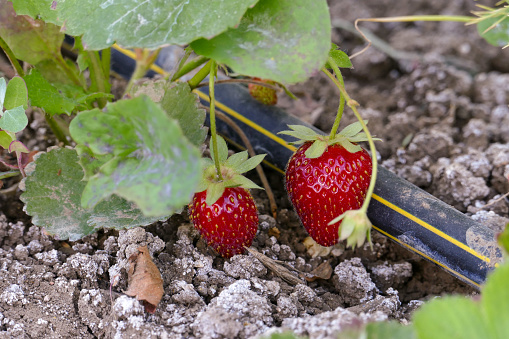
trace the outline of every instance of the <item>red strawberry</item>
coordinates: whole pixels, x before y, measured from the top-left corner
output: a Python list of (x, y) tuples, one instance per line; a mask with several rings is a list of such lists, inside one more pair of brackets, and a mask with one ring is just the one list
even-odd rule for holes
[[(251, 95), (253, 97), (264, 104), (269, 105), (273, 105), (277, 104), (277, 95), (276, 91), (272, 88), (252, 83), (249, 83), (248, 88)], [(263, 80), (259, 78), (253, 78), (253, 80), (263, 81), (269, 84), (275, 84), (275, 82), (268, 80)]]
[[(341, 223), (328, 224), (333, 220), (347, 211), (359, 209), (363, 204), (370, 182), (372, 167), (372, 162), (369, 154), (354, 142), (365, 141), (365, 134), (360, 132), (361, 127), (358, 122), (347, 127), (332, 140), (329, 140), (328, 136), (321, 136), (305, 126), (288, 126), (294, 130), (282, 133), (298, 137), (304, 143), (289, 160), (286, 170), (286, 188), (290, 199), (302, 223), (311, 237), (319, 244), (323, 246), (331, 246), (337, 243), (339, 238), (338, 230)], [(355, 237), (361, 237), (351, 229), (348, 236), (354, 233)], [(362, 244), (366, 234), (365, 229)]]
[[(227, 159), (228, 151), (225, 141), (218, 137), (218, 160), (221, 170), (221, 179), (219, 176), (214, 162), (209, 159), (203, 160), (208, 162), (204, 171), (202, 181), (189, 205), (189, 216), (194, 225), (210, 246), (225, 258), (244, 252), (244, 246), (249, 247), (257, 231), (258, 223), (257, 209), (253, 199), (247, 189), (254, 188), (260, 188), (250, 180), (241, 175), (257, 166), (263, 159), (264, 155), (258, 155), (249, 159), (246, 151), (234, 154)], [(211, 151), (213, 160), (216, 156)]]
[(189, 213), (191, 220), (200, 233), (212, 248), (224, 257), (228, 258), (234, 255), (239, 254), (244, 252), (244, 246), (249, 247), (251, 244), (256, 234), (258, 226), (258, 220), (257, 209), (251, 194), (245, 189), (241, 187), (235, 187), (233, 188), (226, 188), (222, 196), (213, 205), (207, 205), (206, 200), (206, 191), (195, 193), (192, 202), (189, 206)]

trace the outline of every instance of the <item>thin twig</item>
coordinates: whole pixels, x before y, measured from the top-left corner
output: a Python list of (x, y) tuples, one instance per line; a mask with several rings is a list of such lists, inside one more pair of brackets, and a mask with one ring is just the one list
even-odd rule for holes
[(509, 192), (505, 194), (493, 201), (492, 201), (489, 203), (481, 207), (480, 209), (483, 209), (490, 206), (495, 204), (509, 196)]
[(293, 274), (286, 268), (282, 266), (277, 263), (272, 259), (264, 255), (256, 250), (252, 248), (244, 247), (266, 267), (286, 282), (292, 285), (305, 284), (305, 282)]
[[(234, 129), (239, 136), (246, 147), (250, 156), (252, 157), (256, 155), (255, 151), (251, 144), (249, 140), (243, 131), (234, 121), (224, 114), (216, 110), (216, 115), (219, 119), (223, 121), (229, 126)], [(261, 180), (268, 197), (272, 213), (274, 218), (277, 219), (277, 205), (272, 191), (268, 181), (264, 173), (262, 166), (260, 164), (256, 166), (256, 170)]]

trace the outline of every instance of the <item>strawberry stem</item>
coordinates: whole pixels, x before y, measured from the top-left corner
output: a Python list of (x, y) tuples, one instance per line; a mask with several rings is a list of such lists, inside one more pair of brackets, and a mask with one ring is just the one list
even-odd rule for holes
[(343, 84), (332, 74), (325, 68), (322, 68), (322, 71), (335, 83), (339, 90), (346, 100), (347, 105), (351, 108), (366, 134), (370, 148), (371, 152), (372, 162), (372, 174), (365, 200), (361, 208), (366, 213), (373, 193), (377, 175), (377, 163), (376, 150), (372, 136), (364, 121), (360, 115), (356, 107), (359, 105), (356, 101), (351, 99), (348, 94)]
[[(340, 97), (340, 102), (335, 120), (330, 133), (329, 139), (332, 140), (334, 139), (337, 133), (344, 110), (345, 102), (345, 98), (343, 94), (341, 92)], [(341, 84), (344, 88), (344, 81), (341, 73), (338, 66), (337, 65), (333, 58), (329, 57), (328, 58), (328, 62), (331, 67), (332, 67), (337, 79)]]
[(16, 72), (20, 77), (24, 77), (25, 75), (23, 68), (18, 61), (13, 52), (4, 40), (0, 37), (0, 49), (4, 51), (5, 54), (8, 58)]
[(217, 66), (214, 60), (209, 61), (210, 66), (209, 81), (209, 86), (210, 108), (209, 112), (210, 118), (210, 126), (212, 143), (215, 165), (218, 177), (221, 182), (223, 179), (221, 171), (218, 153), (217, 138), (216, 126), (215, 111), (215, 100), (214, 83), (215, 77), (217, 73)]

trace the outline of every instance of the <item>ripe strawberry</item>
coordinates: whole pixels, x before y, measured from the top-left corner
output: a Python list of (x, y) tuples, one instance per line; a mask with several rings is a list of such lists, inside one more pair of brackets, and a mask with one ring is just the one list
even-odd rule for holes
[(251, 244), (256, 234), (258, 226), (258, 221), (257, 208), (251, 195), (245, 188), (239, 187), (226, 188), (222, 196), (213, 205), (207, 205), (206, 200), (206, 191), (195, 193), (192, 202), (189, 206), (189, 214), (192, 222), (211, 247), (224, 257), (228, 258), (234, 255), (239, 254), (244, 252), (244, 246), (249, 247)]
[[(248, 87), (250, 95), (259, 101), (266, 105), (273, 105), (277, 104), (277, 95), (276, 91), (272, 88), (267, 87), (253, 83), (249, 83)], [(259, 78), (253, 78), (253, 80), (263, 81), (269, 84), (275, 84), (275, 82), (268, 80), (263, 80)]]
[[(213, 161), (209, 159), (203, 159), (207, 163), (201, 183), (197, 189), (189, 206), (189, 216), (194, 225), (210, 246), (225, 258), (244, 252), (244, 246), (249, 247), (252, 242), (257, 231), (258, 223), (257, 209), (253, 199), (247, 189), (260, 187), (240, 174), (257, 167), (265, 155), (258, 155), (248, 159), (247, 151), (236, 153), (227, 159), (228, 151), (225, 141), (218, 137), (218, 160), (220, 164), (222, 180), (220, 179)], [(211, 151), (213, 160), (216, 156)]]
[[(331, 246), (337, 243), (339, 238), (338, 230), (341, 223), (329, 224), (333, 219), (347, 211), (359, 209), (363, 204), (370, 182), (372, 167), (372, 162), (369, 154), (355, 143), (366, 139), (365, 133), (359, 133), (361, 129), (360, 123), (356, 123), (347, 127), (332, 140), (325, 136), (318, 135), (312, 130), (303, 126), (288, 126), (294, 130), (282, 133), (298, 137), (303, 144), (289, 160), (286, 170), (286, 188), (290, 199), (302, 223), (311, 237), (319, 244), (323, 246)], [(355, 237), (360, 238), (359, 233), (349, 229), (349, 234), (341, 239), (349, 237), (353, 232)], [(366, 230), (362, 230), (364, 236), (359, 243), (363, 243), (366, 235)]]

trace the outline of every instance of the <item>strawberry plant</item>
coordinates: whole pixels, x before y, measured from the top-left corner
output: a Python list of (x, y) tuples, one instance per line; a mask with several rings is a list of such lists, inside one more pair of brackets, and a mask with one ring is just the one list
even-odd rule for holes
[[(289, 84), (305, 80), (324, 65), (328, 56), (331, 26), (326, 2), (247, 0), (227, 1), (165, 1), (161, 4), (124, 1), (121, 8), (113, 2), (85, 1), (42, 1), (34, 3), (0, 0), (2, 15), (0, 26), (0, 44), (18, 75), (1, 88), (8, 89), (5, 112), (0, 120), (2, 147), (17, 154), (17, 167), (22, 173), (30, 160), (29, 151), (15, 137), (28, 123), (24, 112), (28, 103), (43, 114), (61, 145), (38, 154), (26, 169), (27, 175), (21, 186), (24, 191), (21, 198), (34, 223), (59, 239), (77, 240), (102, 228), (128, 228), (166, 219), (193, 201), (204, 198), (205, 208), (212, 208), (233, 191), (245, 198), (245, 204), (236, 206), (239, 212), (250, 210), (249, 227), (235, 232), (228, 228), (232, 222), (239, 228), (236, 218), (221, 227), (243, 240), (232, 248), (222, 250), (217, 241), (213, 246), (226, 256), (241, 252), (244, 246), (249, 246), (257, 229), (257, 216), (253, 201), (246, 189), (258, 187), (240, 174), (258, 165), (263, 155), (248, 159), (246, 152), (226, 158), (226, 144), (217, 136), (215, 124), (214, 89), (218, 69), (229, 69), (245, 77), (266, 79), (267, 83)], [(133, 49), (136, 56), (136, 68), (122, 96), (113, 97), (110, 79), (111, 46), (115, 44)], [(172, 73), (164, 79), (137, 83), (155, 61), (162, 45), (187, 45), (186, 52)], [(205, 113), (193, 91), (207, 77), (209, 78), (210, 108), (211, 162), (199, 154), (206, 136)], [(211, 226), (202, 224), (194, 203), (190, 204), (191, 217), (210, 243), (215, 235), (205, 231)], [(76, 62), (63, 56), (60, 50), (65, 34), (74, 38), (73, 52)], [(182, 76), (194, 70), (194, 76), (186, 82), (179, 81)], [(2, 178), (17, 175), (18, 171), (2, 172)], [(276, 92), (268, 87), (271, 98), (271, 103)], [(224, 241), (234, 241), (228, 235)]]

